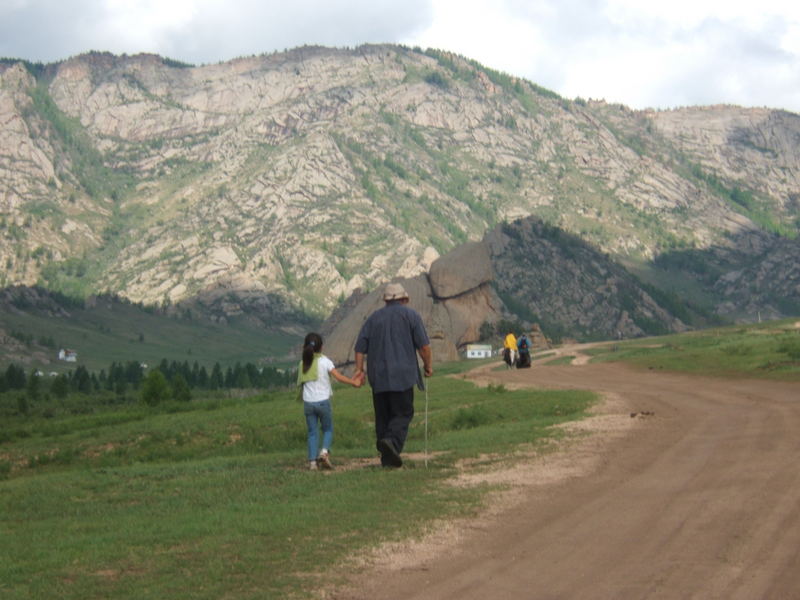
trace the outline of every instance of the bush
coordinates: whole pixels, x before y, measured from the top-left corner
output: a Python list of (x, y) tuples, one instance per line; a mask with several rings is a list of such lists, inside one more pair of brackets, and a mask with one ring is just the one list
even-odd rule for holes
[(800, 339), (794, 339), (792, 340), (786, 340), (781, 343), (779, 347), (779, 351), (788, 355), (789, 358), (794, 361), (800, 361)]
[(436, 71), (434, 71), (429, 73), (424, 77), (424, 81), (430, 85), (437, 87), (444, 90), (448, 90), (449, 86), (447, 79), (443, 75)]
[(69, 392), (69, 382), (67, 377), (63, 374), (59, 374), (52, 381), (50, 390), (57, 398), (62, 399), (66, 398)]
[(17, 400), (18, 413), (24, 416), (28, 416), (30, 412), (30, 406), (28, 400), (26, 396), (20, 395)]
[(169, 385), (164, 375), (160, 370), (157, 369), (150, 372), (145, 379), (142, 388), (141, 397), (143, 402), (150, 406), (155, 406), (170, 398), (171, 392)]
[(454, 430), (459, 430), (470, 429), (491, 423), (491, 418), (486, 409), (479, 405), (458, 410), (453, 419), (451, 427)]
[(182, 375), (178, 374), (174, 378), (172, 382), (172, 395), (175, 400), (181, 402), (189, 402), (191, 399), (191, 393), (190, 388), (186, 380)]

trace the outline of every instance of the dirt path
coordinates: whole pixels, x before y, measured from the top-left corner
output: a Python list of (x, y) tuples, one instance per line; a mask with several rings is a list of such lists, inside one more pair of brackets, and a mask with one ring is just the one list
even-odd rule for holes
[(437, 528), (424, 540), (388, 548), (345, 589), (331, 590), (322, 596), (340, 600), (443, 599), (687, 599), (800, 599), (800, 384), (714, 379), (632, 370), (622, 365), (539, 366), (517, 371), (478, 370), (465, 377), (481, 382), (504, 383), (507, 387), (586, 388), (601, 392), (607, 398), (598, 415), (576, 427), (591, 432), (562, 451), (533, 459), (527, 464), (495, 475), (513, 483), (512, 492), (502, 497), (480, 522), (463, 522)]

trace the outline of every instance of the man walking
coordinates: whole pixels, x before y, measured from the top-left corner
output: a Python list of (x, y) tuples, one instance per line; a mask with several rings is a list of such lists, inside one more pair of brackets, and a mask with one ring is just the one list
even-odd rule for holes
[(402, 467), (401, 453), (407, 436), (409, 426), (414, 414), (414, 384), (425, 390), (417, 360), (417, 352), (422, 359), (425, 375), (429, 378), (433, 374), (430, 343), (420, 315), (408, 306), (409, 296), (400, 283), (386, 284), (383, 299), (386, 305), (372, 314), (362, 326), (355, 345), (356, 378), (363, 377), (365, 356), (367, 356), (367, 375), (372, 391), (375, 416), (376, 446), (381, 455), (381, 464), (385, 467)]

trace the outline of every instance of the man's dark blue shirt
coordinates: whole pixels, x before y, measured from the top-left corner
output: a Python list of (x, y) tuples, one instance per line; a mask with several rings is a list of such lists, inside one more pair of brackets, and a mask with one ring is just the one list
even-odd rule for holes
[(399, 302), (391, 302), (372, 314), (363, 325), (356, 341), (355, 352), (367, 354), (367, 374), (373, 392), (404, 391), (417, 384), (420, 389), (424, 389), (424, 385), (417, 361), (417, 350), (430, 343), (420, 315), (414, 310)]

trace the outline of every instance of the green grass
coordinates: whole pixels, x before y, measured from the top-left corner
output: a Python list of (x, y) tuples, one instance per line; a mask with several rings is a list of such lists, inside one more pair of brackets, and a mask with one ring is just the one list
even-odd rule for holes
[(800, 330), (795, 326), (797, 318), (748, 326), (733, 326), (639, 340), (632, 340), (611, 344), (589, 351), (594, 357), (593, 362), (623, 361), (642, 368), (670, 370), (722, 377), (751, 377), (795, 381), (800, 381)]
[[(124, 302), (115, 302), (111, 305), (101, 300), (94, 309), (68, 308), (69, 317), (58, 317), (33, 311), (0, 311), (0, 327), (8, 332), (21, 332), (35, 341), (44, 338), (51, 340), (54, 346), (37, 349), (48, 354), (52, 364), (33, 363), (29, 366), (40, 366), (45, 370), (61, 371), (76, 367), (74, 363), (57, 363), (58, 348), (69, 348), (78, 351), (78, 363), (93, 371), (108, 368), (112, 361), (123, 362), (137, 360), (153, 365), (161, 360), (197, 362), (209, 368), (217, 361), (224, 366), (250, 362), (257, 364), (266, 357), (286, 356), (291, 347), (299, 343), (301, 338), (277, 331), (269, 331), (246, 322), (232, 321), (226, 326), (203, 319), (174, 318)], [(0, 347), (0, 364), (14, 361), (14, 357), (8, 355)]]
[[(337, 578), (318, 566), (336, 564), (379, 543), (419, 534), (433, 519), (475, 513), (489, 488), (464, 488), (445, 484), (459, 458), (490, 455), (499, 461), (522, 446), (531, 447), (555, 433), (550, 425), (581, 417), (594, 398), (589, 392), (509, 391), (500, 386), (483, 389), (438, 374), (429, 380), (429, 462), (409, 460), (401, 471), (380, 469), (374, 447), (370, 390), (338, 387), (334, 400), (335, 436), (332, 455), (338, 469), (330, 473), (305, 471), (305, 430), (301, 407), (289, 390), (240, 399), (210, 396), (180, 407), (164, 406), (157, 410), (135, 405), (97, 407), (89, 414), (47, 419), (18, 416), (3, 420), (0, 432), (26, 430), (23, 436), (6, 436), (0, 446), (0, 553), (0, 596), (4, 598), (277, 598), (310, 597), (316, 588)], [(424, 451), (424, 393), (416, 392), (417, 415), (410, 430), (406, 453)], [(440, 371), (459, 370), (461, 366), (446, 366)]]
[(573, 355), (566, 355), (553, 359), (543, 362), (544, 366), (557, 366), (568, 365), (572, 364), (572, 362), (576, 357)]

